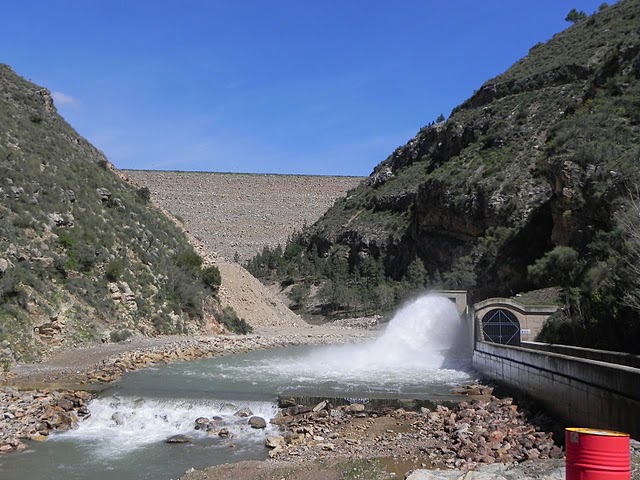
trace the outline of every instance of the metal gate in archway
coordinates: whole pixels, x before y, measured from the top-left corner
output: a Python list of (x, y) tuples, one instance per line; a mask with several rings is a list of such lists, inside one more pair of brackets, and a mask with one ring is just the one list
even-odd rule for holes
[(502, 344), (520, 346), (520, 325), (518, 320), (513, 313), (505, 309), (493, 309), (486, 313), (481, 320), (482, 325), (483, 337), (485, 341)]

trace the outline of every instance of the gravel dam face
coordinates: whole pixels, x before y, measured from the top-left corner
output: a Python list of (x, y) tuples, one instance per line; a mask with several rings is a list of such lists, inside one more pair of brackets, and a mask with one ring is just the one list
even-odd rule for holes
[(122, 174), (139, 187), (148, 187), (155, 202), (185, 223), (185, 227), (211, 250), (230, 261), (237, 254), (242, 263), (259, 253), (265, 245), (274, 246), (286, 243), (288, 237), (306, 224), (312, 224), (337, 200), (362, 181), (362, 177), (343, 177), (261, 174), (250, 174), (132, 170), (123, 170)]

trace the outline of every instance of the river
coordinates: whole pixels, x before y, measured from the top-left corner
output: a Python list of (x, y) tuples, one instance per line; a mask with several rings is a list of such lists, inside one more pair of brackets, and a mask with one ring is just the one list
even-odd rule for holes
[[(374, 340), (348, 345), (290, 347), (168, 365), (129, 373), (88, 405), (91, 415), (74, 430), (53, 435), (44, 443), (30, 443), (28, 451), (0, 457), (0, 479), (5, 480), (62, 480), (85, 479), (102, 480), (175, 479), (191, 468), (267, 457), (264, 439), (278, 430), (267, 421), (277, 414), (276, 397), (281, 394), (359, 399), (375, 397), (421, 398), (448, 394), (451, 386), (470, 382), (473, 378), (466, 349), (464, 328), (452, 304), (446, 299), (428, 296), (417, 300), (398, 312), (381, 336)], [(198, 417), (212, 418), (217, 430), (224, 427), (230, 434), (224, 437), (194, 429)], [(235, 414), (244, 408), (267, 420), (266, 429), (252, 429), (246, 419)], [(187, 435), (190, 443), (171, 444), (164, 441), (174, 435)]]

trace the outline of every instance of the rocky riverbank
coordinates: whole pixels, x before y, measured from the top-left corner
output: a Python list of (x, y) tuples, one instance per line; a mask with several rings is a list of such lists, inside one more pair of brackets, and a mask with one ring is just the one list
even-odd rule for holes
[[(438, 406), (432, 409), (423, 408), (419, 411), (385, 408), (371, 408), (366, 404), (357, 403), (333, 407), (328, 400), (314, 405), (285, 405), (271, 422), (281, 426), (282, 433), (267, 438), (265, 443), (270, 459), (266, 462), (244, 462), (187, 472), (181, 480), (212, 480), (221, 478), (275, 480), (341, 480), (346, 478), (368, 480), (388, 480), (392, 478), (404, 478), (408, 480), (561, 480), (565, 478), (564, 453), (558, 442), (564, 436), (562, 427), (526, 399), (516, 404), (512, 398), (491, 396), (485, 401), (463, 401), (454, 407)], [(640, 480), (640, 443), (631, 440), (631, 479)]]
[(270, 439), (271, 456), (304, 456), (308, 459), (322, 458), (330, 455), (352, 457), (379, 457), (398, 455), (419, 465), (445, 467), (472, 467), (478, 463), (510, 463), (534, 459), (563, 458), (563, 450), (554, 443), (553, 430), (560, 431), (551, 418), (541, 413), (534, 413), (513, 403), (512, 399), (491, 397), (489, 401), (464, 401), (451, 408), (441, 405), (431, 410), (423, 407), (420, 411), (385, 408), (369, 408), (367, 404), (358, 403), (334, 407), (326, 400), (313, 407), (287, 406), (272, 422), (284, 427), (283, 435)]
[(93, 394), (83, 391), (58, 391), (45, 389), (28, 391), (21, 391), (15, 388), (5, 387), (0, 390), (0, 407), (2, 414), (0, 421), (0, 453), (25, 450), (27, 446), (23, 440), (41, 441), (46, 440), (51, 432), (58, 431), (64, 431), (74, 427), (80, 419), (89, 414), (87, 406)]

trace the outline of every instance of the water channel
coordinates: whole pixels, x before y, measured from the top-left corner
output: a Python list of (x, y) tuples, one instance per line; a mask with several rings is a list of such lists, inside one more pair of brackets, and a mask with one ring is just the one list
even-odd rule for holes
[[(68, 480), (89, 478), (99, 480), (175, 479), (191, 468), (266, 457), (265, 436), (277, 433), (277, 428), (269, 424), (265, 430), (250, 429), (246, 419), (234, 415), (239, 409), (248, 408), (255, 414), (269, 420), (278, 412), (275, 401), (280, 394), (361, 399), (376, 397), (393, 398), (424, 398), (448, 394), (452, 386), (467, 383), (474, 378), (469, 366), (466, 332), (454, 306), (449, 300), (426, 295), (401, 309), (377, 339), (355, 344), (308, 347), (291, 347), (150, 368), (130, 373), (89, 404), (91, 415), (74, 430), (54, 435), (46, 442), (30, 444), (26, 452), (0, 457), (0, 477), (4, 480)], [(194, 430), (196, 417), (215, 417), (232, 435), (224, 438)], [(163, 440), (175, 434), (188, 435), (192, 441), (187, 444), (168, 444)]]

